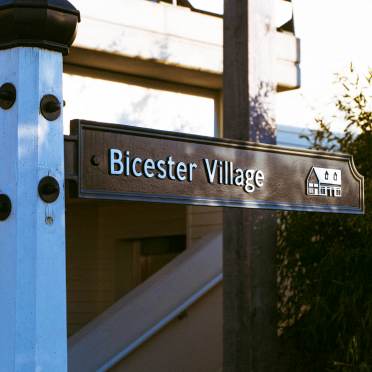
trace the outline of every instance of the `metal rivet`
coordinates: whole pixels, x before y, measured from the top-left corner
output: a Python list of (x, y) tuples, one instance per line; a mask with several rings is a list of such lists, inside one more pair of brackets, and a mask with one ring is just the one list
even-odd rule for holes
[(46, 216), (45, 219), (45, 223), (48, 225), (53, 225), (54, 221), (54, 218), (51, 216)]
[(95, 155), (94, 154), (91, 158), (91, 164), (95, 166), (99, 166), (101, 161), (100, 162), (100, 157)]
[(40, 197), (44, 202), (48, 203), (52, 203), (58, 199), (60, 193), (60, 189), (58, 181), (53, 177), (49, 176), (46, 176), (40, 180), (38, 187), (38, 192)]
[(53, 121), (59, 118), (61, 114), (61, 104), (57, 97), (53, 95), (44, 95), (40, 103), (40, 111), (44, 117), (46, 119), (49, 121)]
[(16, 89), (14, 85), (10, 83), (4, 83), (0, 88), (0, 107), (5, 110), (7, 110), (11, 108), (14, 104), (16, 100)]
[(7, 195), (3, 194), (0, 194), (0, 221), (5, 221), (9, 216), (11, 212), (12, 208), (11, 200), (10, 199)]

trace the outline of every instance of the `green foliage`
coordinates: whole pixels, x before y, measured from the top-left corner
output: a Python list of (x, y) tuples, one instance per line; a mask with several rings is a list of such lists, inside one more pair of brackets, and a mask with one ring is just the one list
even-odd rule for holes
[(332, 132), (330, 124), (323, 119), (317, 119), (319, 130), (308, 138), (312, 148), (330, 151), (336, 150), (353, 155), (358, 170), (365, 178), (365, 198), (366, 212), (365, 216), (356, 216), (308, 213), (282, 213), (278, 238), (278, 261), (279, 309), (280, 315), (279, 334), (283, 339), (291, 342), (294, 352), (292, 370), (302, 371), (322, 371), (357, 372), (372, 371), (372, 123), (371, 96), (367, 93), (372, 87), (372, 71), (364, 79), (360, 79), (351, 66), (348, 76), (338, 76), (338, 83), (343, 87), (343, 93), (336, 101), (336, 108), (346, 122), (346, 128), (341, 135)]

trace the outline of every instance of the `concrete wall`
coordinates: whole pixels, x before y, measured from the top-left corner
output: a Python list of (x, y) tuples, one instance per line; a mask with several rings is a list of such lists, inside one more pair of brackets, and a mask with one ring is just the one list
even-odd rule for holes
[[(186, 84), (214, 89), (222, 89), (223, 55), (223, 18), (194, 12), (187, 8), (174, 6), (162, 2), (158, 3), (142, 0), (109, 0), (103, 1), (77, 0), (73, 2), (81, 12), (82, 18), (77, 38), (69, 56), (65, 58), (66, 64), (85, 66)], [(276, 62), (273, 67), (279, 91), (294, 89), (300, 86), (300, 73), (299, 68), (300, 54), (299, 41), (291, 33), (277, 32), (273, 27)]]
[(74, 3), (82, 13), (82, 20), (74, 47), (96, 50), (112, 54), (117, 54), (133, 58), (148, 59), (160, 62), (164, 64), (177, 65), (187, 68), (218, 73), (222, 71), (222, 18), (196, 13), (185, 7), (175, 7), (170, 4), (139, 0), (107, 0), (103, 1), (75, 0)]

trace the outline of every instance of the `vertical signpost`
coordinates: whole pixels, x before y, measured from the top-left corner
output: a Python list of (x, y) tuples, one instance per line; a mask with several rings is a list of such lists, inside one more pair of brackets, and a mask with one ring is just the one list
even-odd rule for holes
[(63, 65), (62, 54), (66, 54), (75, 36), (79, 13), (68, 1), (8, 1), (0, 0), (0, 118), (0, 252), (0, 370), (5, 371), (67, 371), (67, 362), (65, 240), (64, 153), (62, 110), (62, 79)]
[[(274, 370), (277, 349), (276, 344), (276, 281), (275, 264), (276, 222), (275, 213), (269, 211), (244, 209), (224, 209), (224, 240), (223, 257), (224, 279), (224, 372), (252, 371), (257, 372), (265, 372)], [(267, 143), (275, 143), (275, 124), (273, 120), (272, 103), (275, 88), (273, 76), (274, 64), (272, 39), (275, 30), (273, 19), (274, 0), (225, 0), (224, 19), (224, 137)]]

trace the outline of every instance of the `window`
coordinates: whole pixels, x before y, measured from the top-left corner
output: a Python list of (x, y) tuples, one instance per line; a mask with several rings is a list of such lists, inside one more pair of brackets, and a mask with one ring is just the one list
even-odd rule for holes
[(116, 286), (116, 299), (120, 298), (158, 271), (186, 249), (186, 235), (176, 235), (170, 236), (123, 240), (118, 242), (116, 253), (115, 288)]
[(215, 93), (204, 90), (183, 90), (174, 84), (174, 90), (158, 89), (156, 85), (149, 82), (145, 85), (137, 85), (124, 82), (64, 73), (64, 97), (66, 101), (66, 106), (64, 112), (64, 133), (69, 135), (69, 124), (71, 119), (83, 119), (110, 123), (123, 124), (163, 130), (210, 136), (216, 135), (217, 120), (216, 109), (218, 105)]

